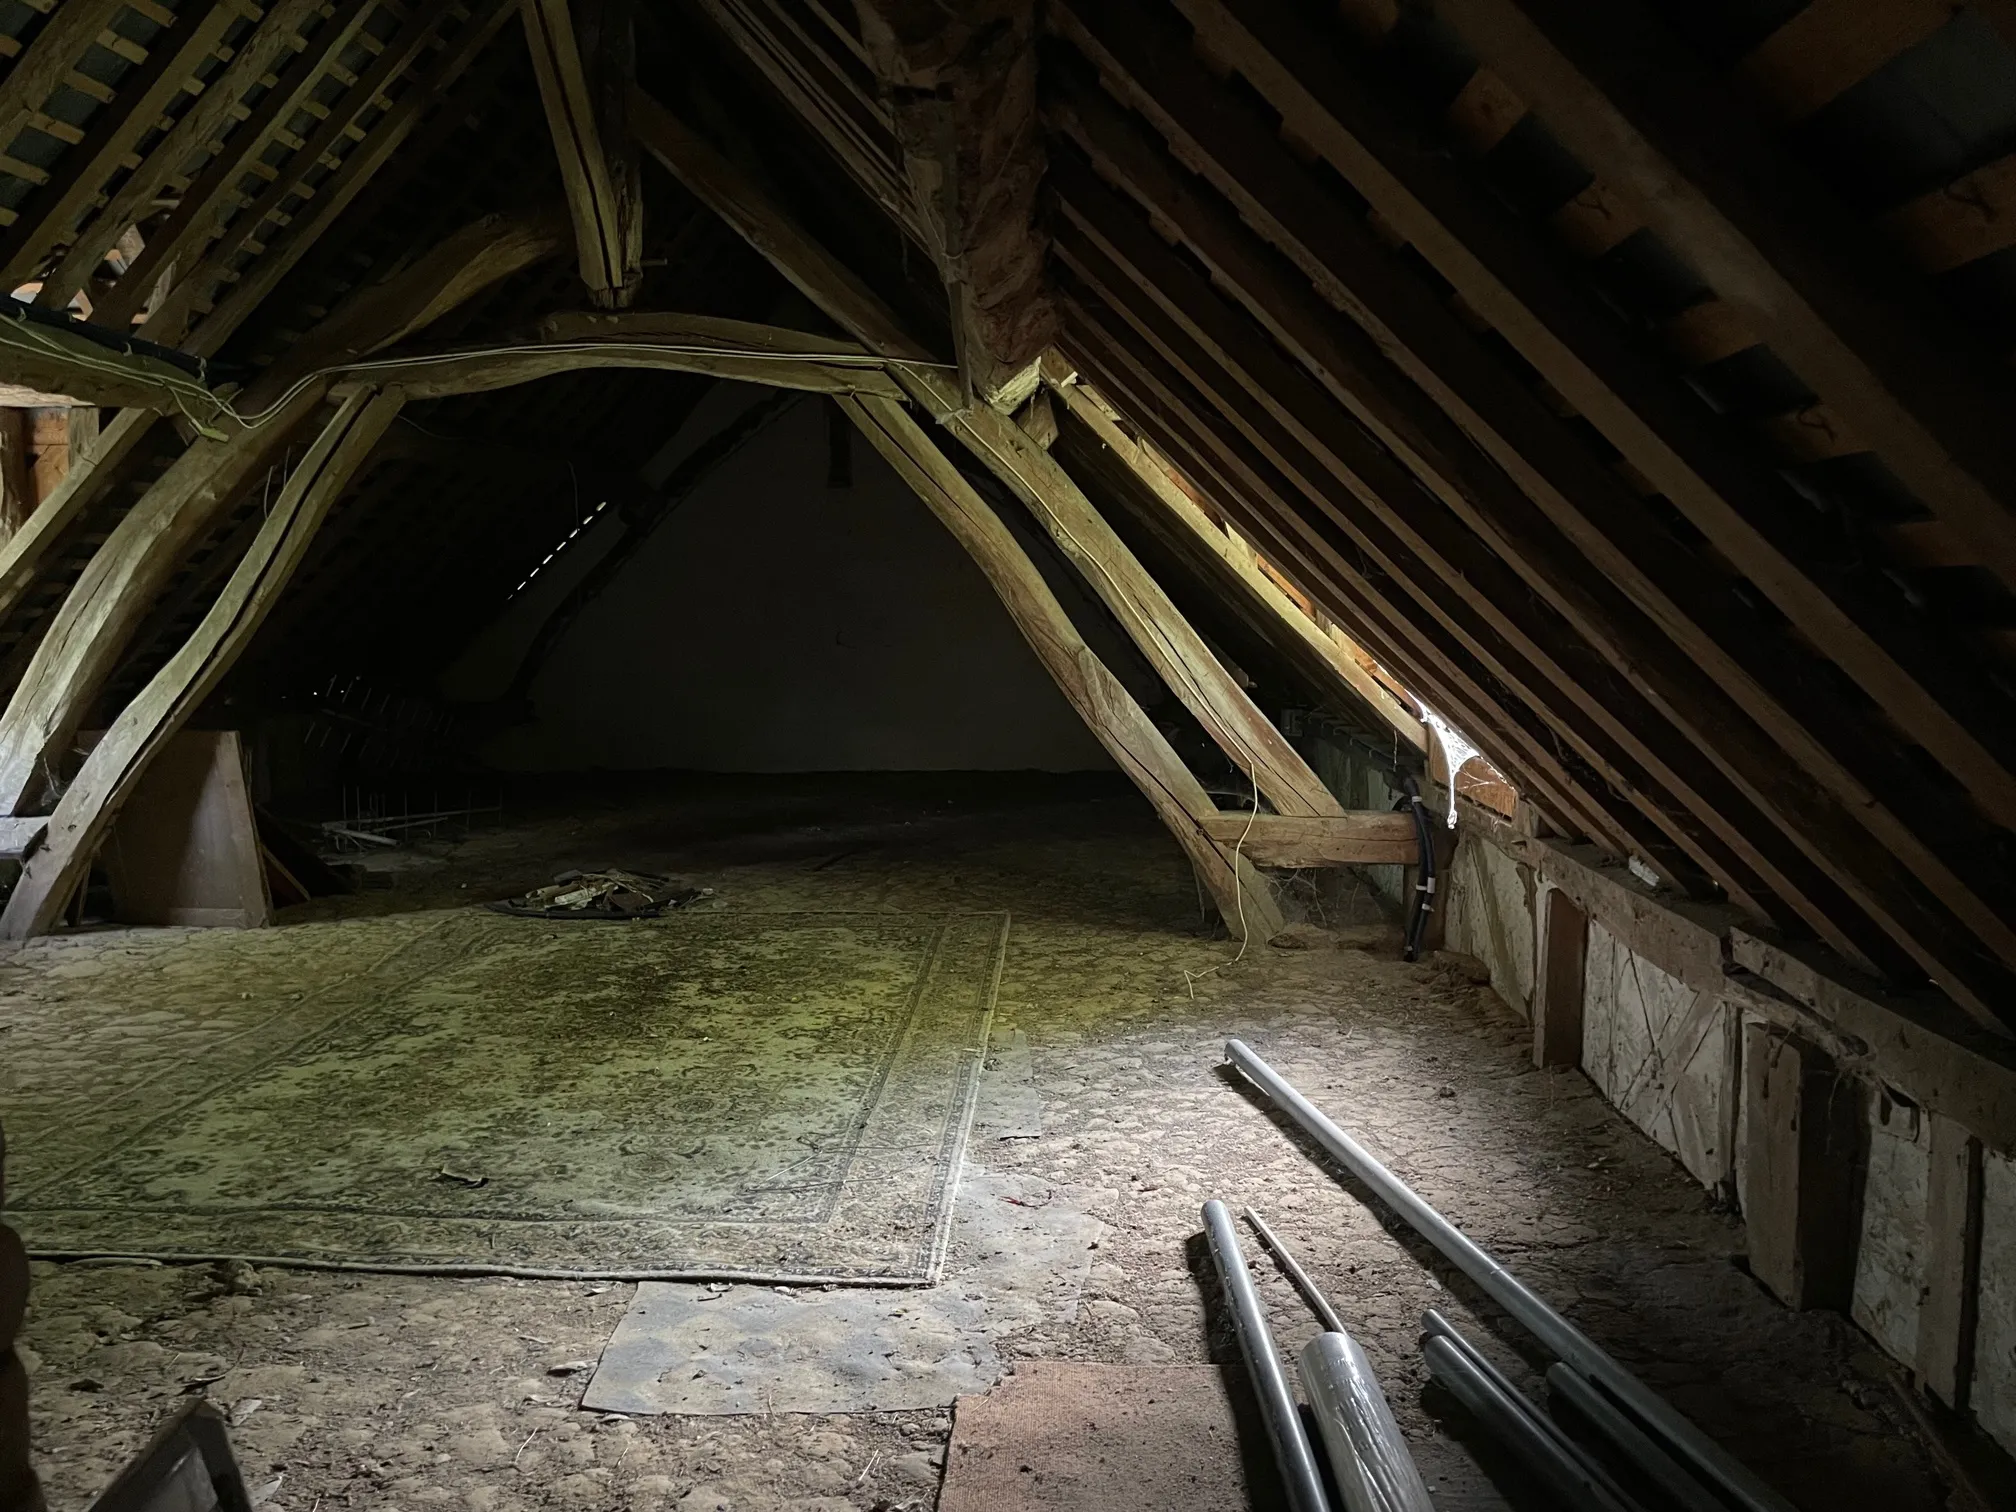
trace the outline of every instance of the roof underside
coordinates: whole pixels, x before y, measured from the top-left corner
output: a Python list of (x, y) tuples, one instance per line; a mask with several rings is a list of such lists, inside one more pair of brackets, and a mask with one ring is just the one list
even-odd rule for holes
[[(1903, 983), (1928, 978), (2016, 1022), (2016, 446), (2016, 0), (1423, 0), (1079, 0), (958, 6), (852, 0), (685, 0), (638, 10), (637, 83), (721, 148), (984, 395), (1049, 349), (1285, 581), (1483, 750), (1547, 824)], [(542, 213), (564, 194), (517, 7), (494, 0), (274, 0), (274, 4), (0, 0), (15, 72), (1, 76), (0, 274), (251, 381), (334, 310), (483, 216)], [(411, 407), (338, 506), (238, 676), (235, 693), (344, 672), (431, 674), (577, 521), (584, 469), (596, 493), (627, 490), (711, 381), (691, 375), (591, 372)], [(765, 259), (647, 158), (641, 309), (816, 323)], [(1053, 451), (1214, 639), (1293, 684), (1297, 656), (1194, 550), (1156, 534), (1154, 500), (1068, 412)], [(74, 523), (0, 627), (0, 672), (11, 685), (94, 548), (186, 441), (164, 426)], [(261, 518), (254, 488), (184, 561), (107, 693), (123, 699), (180, 643)], [(429, 326), (429, 343), (504, 340), (544, 313), (587, 307), (569, 246)]]

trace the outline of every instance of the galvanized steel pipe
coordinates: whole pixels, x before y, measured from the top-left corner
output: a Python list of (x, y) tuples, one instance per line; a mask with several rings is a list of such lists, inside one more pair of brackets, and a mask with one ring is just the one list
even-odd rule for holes
[(1544, 1482), (1560, 1506), (1574, 1512), (1638, 1512), (1603, 1488), (1576, 1455), (1540, 1426), (1516, 1397), (1511, 1398), (1447, 1337), (1432, 1333), (1423, 1340), (1424, 1355), (1433, 1376), (1465, 1405), (1472, 1415)]
[(1300, 1354), (1300, 1373), (1346, 1512), (1435, 1512), (1432, 1500), (1378, 1381), (1361, 1347), (1346, 1332), (1336, 1331), (1318, 1334)]
[(1599, 1389), (1565, 1363), (1556, 1362), (1545, 1376), (1551, 1392), (1566, 1402), (1683, 1512), (1726, 1512), (1726, 1506), (1668, 1453), (1664, 1446), (1646, 1433)]
[(1230, 1211), (1223, 1202), (1214, 1198), (1202, 1207), (1205, 1232), (1231, 1311), (1241, 1351), (1272, 1443), (1291, 1512), (1330, 1512), (1320, 1473), (1239, 1244)]
[(1747, 1512), (1796, 1512), (1792, 1505), (1547, 1305), (1390, 1172), (1240, 1040), (1227, 1041), (1226, 1056), (1321, 1145), (1553, 1353), (1598, 1386), (1643, 1425), (1701, 1480)]

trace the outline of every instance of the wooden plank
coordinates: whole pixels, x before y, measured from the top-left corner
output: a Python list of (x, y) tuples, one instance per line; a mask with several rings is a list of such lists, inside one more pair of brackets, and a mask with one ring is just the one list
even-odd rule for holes
[(240, 42), (230, 59), (161, 138), (150, 145), (143, 159), (88, 217), (74, 242), (44, 279), (36, 304), (61, 309), (95, 276), (103, 260), (127, 231), (153, 214), (153, 202), (195, 156), (208, 154), (211, 141), (234, 126), (245, 96), (298, 45), (299, 35), (317, 18), (326, 0), (279, 0)]
[(598, 306), (617, 309), (630, 303), (642, 278), (641, 202), (636, 198), (634, 177), (624, 180), (628, 192), (620, 195), (604, 144), (595, 93), (588, 80), (568, 0), (521, 0), (520, 7), (540, 94), (559, 161), (584, 281)]
[(11, 540), (27, 522), (36, 502), (30, 479), (26, 411), (18, 408), (0, 409), (0, 546)]
[(145, 134), (156, 129), (166, 110), (215, 51), (242, 14), (230, 0), (203, 0), (185, 15), (178, 14), (179, 25), (155, 39), (146, 60), (121, 78), (115, 100), (92, 116), (83, 141), (61, 154), (52, 182), (23, 204), (23, 217), (0, 240), (0, 286), (11, 289), (35, 276), (54, 249), (72, 237), (79, 221), (112, 174), (120, 170)]
[(1811, 0), (1752, 50), (1740, 65), (1741, 75), (1789, 120), (1799, 120), (1811, 115), (1950, 22), (1965, 6), (1965, 0)]
[(120, 922), (143, 925), (252, 928), (269, 924), (272, 910), (238, 731), (184, 731), (164, 743), (111, 828), (101, 852), (113, 895), (115, 916)]
[(46, 834), (48, 823), (47, 817), (13, 817), (0, 820), (0, 859), (20, 861), (39, 845)]
[(1577, 757), (1526, 706), (1515, 704), (1489, 668), (1435, 618), (1412, 614), (1388, 589), (1381, 567), (1351, 541), (1336, 538), (1286, 503), (1296, 486), (1209, 410), (1176, 369), (1140, 344), (1127, 341), (1068, 294), (1070, 358), (1124, 405), (1191, 476), (1201, 479), (1233, 520), (1307, 591), (1416, 692), (1462, 724), (1502, 769), (1518, 774), (1527, 790), (1546, 794), (1574, 832), (1593, 836), (1617, 855), (1658, 852), (1659, 845), (1634, 828), (1616, 799), (1596, 794), (1597, 774), (1579, 775), (1568, 768)]
[(1175, 480), (1164, 461), (1122, 430), (1115, 413), (1073, 376), (1052, 383), (1052, 391), (1142, 483), (1168, 514), (1169, 519), (1238, 576), (1252, 594), (1336, 676), (1340, 693), (1365, 705), (1417, 753), (1427, 750), (1426, 726), (1259, 569), (1252, 552), (1235, 544)]
[(1532, 1021), (1532, 1057), (1536, 1067), (1573, 1067), (1581, 1065), (1588, 918), (1574, 898), (1557, 887), (1546, 887), (1542, 894)]
[(54, 929), (74, 892), (85, 882), (95, 854), (154, 760), (234, 663), (284, 589), (327, 512), (404, 402), (397, 389), (382, 394), (354, 393), (330, 420), (281, 490), (251, 548), (196, 631), (131, 702), (92, 750), (55, 808), (46, 842), (29, 858), (0, 918), (0, 938), (22, 940)]
[(1925, 1223), (1926, 1254), (1924, 1288), (1917, 1323), (1917, 1348), (1913, 1366), (1922, 1385), (1949, 1408), (1964, 1412), (1969, 1406), (1979, 1299), (1982, 1229), (1983, 1141), (1951, 1119), (1928, 1112), (1930, 1142)]
[(1297, 868), (1382, 864), (1416, 865), (1420, 851), (1413, 819), (1409, 814), (1378, 811), (1353, 811), (1325, 817), (1311, 817), (1221, 812), (1205, 820), (1205, 831), (1223, 847), (1237, 847), (1241, 854), (1259, 866)]
[(1858, 1242), (1859, 1190), (1865, 1162), (1864, 1087), (1840, 1075), (1831, 1059), (1816, 1044), (1768, 1025), (1752, 1022), (1744, 1025), (1742, 1134), (1745, 1153), (1742, 1197), (1751, 1275), (1791, 1308), (1846, 1310), (1851, 1302)]
[(1931, 191), (1884, 214), (1880, 223), (1924, 273), (1940, 274), (2016, 245), (2016, 153), (1983, 166), (1951, 183)]
[(321, 384), (308, 385), (260, 429), (240, 430), (227, 441), (197, 440), (118, 523), (71, 590), (34, 653), (0, 720), (0, 813), (21, 813), (24, 801), (39, 802), (42, 788), (54, 779), (58, 761), (155, 596), (175, 572), (185, 551), (211, 527), (224, 509), (283, 453), (295, 428), (323, 401)]
[(1086, 644), (1032, 561), (984, 500), (895, 401), (852, 396), (839, 401), (863, 433), (975, 561), (1035, 653), (1098, 740), (1145, 795), (1189, 857), (1236, 939), (1265, 941), (1280, 931), (1282, 919), (1270, 885), (1248, 860), (1213, 838), (1206, 827), (1216, 812), (1208, 796), (1145, 713)]
[(249, 168), (263, 155), (276, 134), (301, 109), (380, 4), (382, 0), (343, 0), (302, 53), (283, 63), (276, 83), (189, 183), (176, 207), (150, 229), (146, 245), (116, 283), (93, 307), (96, 320), (112, 328), (125, 329), (144, 310), (157, 285), (175, 269), (192, 267), (232, 213), (241, 208), (240, 188)]

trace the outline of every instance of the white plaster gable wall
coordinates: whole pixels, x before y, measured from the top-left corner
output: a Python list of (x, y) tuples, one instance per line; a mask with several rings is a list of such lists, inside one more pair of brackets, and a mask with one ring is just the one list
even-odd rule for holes
[(1917, 1358), (1919, 1310), (1926, 1285), (1926, 1221), (1930, 1165), (1929, 1125), (1916, 1109), (1879, 1097), (1870, 1098), (1870, 1140), (1852, 1316), (1892, 1357), (1909, 1363)]
[(1675, 1155), (1703, 1185), (1713, 1186), (1731, 1179), (1737, 1055), (1733, 1043), (1737, 1014), (1722, 996), (1697, 990), (1631, 951), (1598, 921), (1590, 920), (1586, 958), (1582, 1068), (1608, 1100), (1634, 1124)]
[(1438, 893), (1447, 912), (1444, 935), (1449, 948), (1475, 956), (1491, 968), (1491, 985), (1505, 1001), (1530, 1018), (1534, 985), (1535, 937), (1528, 869), (1491, 843), (1464, 835), (1456, 847), (1449, 878), (1438, 882)]
[(2016, 1160), (1990, 1151), (1984, 1156), (1980, 1291), (1972, 1405), (1980, 1424), (2006, 1449), (2016, 1454)]

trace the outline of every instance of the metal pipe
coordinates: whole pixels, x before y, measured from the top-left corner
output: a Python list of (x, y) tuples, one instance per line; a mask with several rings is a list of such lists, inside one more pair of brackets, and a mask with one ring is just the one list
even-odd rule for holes
[(1580, 1464), (1587, 1475), (1616, 1501), (1628, 1505), (1632, 1498), (1589, 1453), (1523, 1393), (1465, 1336), (1436, 1311), (1430, 1308), (1423, 1315), (1424, 1344), (1428, 1337), (1439, 1337), (1447, 1341), (1465, 1361), (1500, 1394), (1527, 1417), (1536, 1431), (1555, 1442), (1564, 1455)]
[(1320, 1473), (1237, 1238), (1230, 1211), (1222, 1201), (1213, 1198), (1202, 1209), (1205, 1232), (1232, 1314), (1238, 1341), (1271, 1441), (1291, 1512), (1330, 1512)]
[(1300, 1354), (1300, 1373), (1346, 1512), (1434, 1512), (1434, 1504), (1363, 1350), (1345, 1331), (1319, 1333)]
[(1686, 1512), (1726, 1512), (1726, 1506), (1590, 1382), (1564, 1363), (1556, 1362), (1545, 1376), (1552, 1395), (1564, 1400), (1673, 1503)]
[(1423, 1353), (1432, 1374), (1490, 1432), (1548, 1487), (1558, 1506), (1572, 1512), (1638, 1512), (1631, 1504), (1619, 1501), (1592, 1478), (1588, 1467), (1541, 1427), (1516, 1399), (1511, 1399), (1447, 1337), (1433, 1333), (1423, 1340)]
[(1256, 1231), (1263, 1244), (1273, 1255), (1328, 1331), (1341, 1334), (1347, 1333), (1342, 1320), (1312, 1279), (1296, 1260), (1284, 1244), (1254, 1208), (1249, 1206), (1244, 1209), (1246, 1218)]
[(1552, 1352), (1605, 1391), (1707, 1485), (1749, 1512), (1796, 1512), (1792, 1505), (1546, 1304), (1390, 1172), (1244, 1044), (1236, 1039), (1226, 1042), (1227, 1057), (1320, 1144)]

